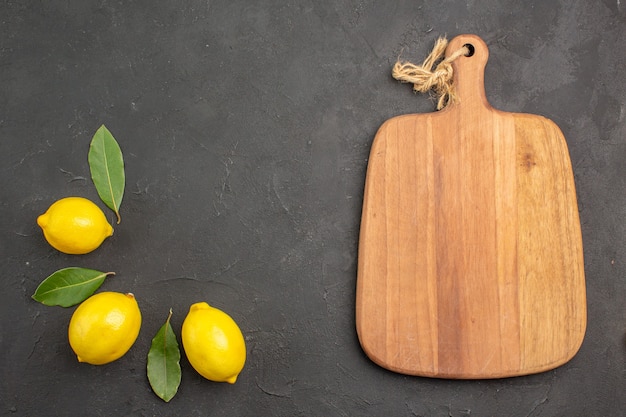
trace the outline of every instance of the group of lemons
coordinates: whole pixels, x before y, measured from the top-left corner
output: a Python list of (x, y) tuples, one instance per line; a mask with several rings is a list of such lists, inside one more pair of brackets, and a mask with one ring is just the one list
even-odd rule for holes
[[(101, 292), (91, 296), (81, 303), (72, 315), (68, 330), (69, 343), (79, 361), (97, 365), (106, 364), (118, 359), (128, 352), (138, 337), (142, 320), (138, 304), (133, 293)], [(190, 364), (202, 376), (212, 381), (234, 383), (243, 368), (246, 358), (246, 347), (240, 328), (228, 314), (203, 302), (192, 304), (182, 326), (181, 337), (184, 350)], [(100, 208), (90, 200), (80, 197), (67, 197), (54, 202), (45, 213), (38, 217), (37, 222), (43, 231), (44, 237), (52, 247), (64, 253), (77, 255), (89, 253), (99, 247), (105, 239), (113, 234), (113, 229)]]

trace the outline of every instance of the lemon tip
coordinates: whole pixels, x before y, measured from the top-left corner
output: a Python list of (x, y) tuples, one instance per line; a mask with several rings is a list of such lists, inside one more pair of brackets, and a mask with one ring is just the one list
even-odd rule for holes
[(199, 302), (192, 304), (190, 308), (190, 311), (207, 309), (211, 308), (209, 304), (205, 302)]
[(43, 228), (47, 225), (48, 217), (45, 213), (37, 217), (37, 224), (42, 228)]
[(231, 376), (224, 381), (230, 384), (234, 384), (236, 382), (238, 375), (233, 375), (235, 376)]

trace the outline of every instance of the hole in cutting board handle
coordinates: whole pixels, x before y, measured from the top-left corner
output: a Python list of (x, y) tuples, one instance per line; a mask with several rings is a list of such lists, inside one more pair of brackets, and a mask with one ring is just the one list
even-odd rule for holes
[(475, 47), (471, 44), (469, 43), (462, 45), (468, 49), (468, 53), (464, 56), (469, 57), (470, 57), (474, 55), (475, 51)]

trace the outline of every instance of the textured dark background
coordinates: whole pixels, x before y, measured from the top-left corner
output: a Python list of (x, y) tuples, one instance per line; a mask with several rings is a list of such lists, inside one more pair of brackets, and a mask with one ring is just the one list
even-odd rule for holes
[[(586, 1), (338, 1), (320, 0), (214, 1), (4, 0), (0, 1), (0, 302), (0, 415), (51, 416), (622, 416), (626, 407), (626, 180), (625, 75), (626, 5), (618, 0)], [(381, 369), (365, 357), (356, 338), (354, 312), (358, 232), (367, 158), (374, 135), (383, 121), (398, 114), (434, 111), (433, 102), (392, 79), (389, 71), (398, 56), (421, 63), (437, 36), (460, 33), (478, 33), (490, 46), (485, 89), (494, 108), (545, 115), (561, 126), (570, 148), (578, 193), (585, 251), (589, 317), (586, 338), (576, 358), (558, 369), (533, 376), (487, 381), (450, 381), (404, 376)], [(98, 367), (77, 363), (67, 342), (66, 330), (73, 308), (45, 307), (29, 298), (39, 283), (53, 271), (71, 265), (117, 272), (100, 289), (135, 293), (145, 318), (140, 335), (130, 353), (112, 364)], [(183, 379), (177, 396), (168, 405), (152, 394), (144, 369), (151, 339), (173, 307), (173, 326), (177, 333), (190, 304), (203, 300), (226, 310), (239, 322), (247, 340), (248, 362), (236, 385), (210, 383), (197, 375), (183, 357)], [(56, 199), (76, 194), (100, 202), (88, 174), (87, 153), (92, 134), (103, 122), (114, 133), (125, 154), (127, 180), (121, 224), (97, 252), (79, 257), (60, 254), (46, 244), (34, 220)]]

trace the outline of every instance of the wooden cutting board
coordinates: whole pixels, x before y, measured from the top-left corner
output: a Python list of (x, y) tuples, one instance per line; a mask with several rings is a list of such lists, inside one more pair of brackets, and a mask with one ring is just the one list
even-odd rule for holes
[(381, 125), (372, 145), (367, 172), (360, 235), (356, 303), (356, 323), (359, 340), (366, 354), (378, 365), (399, 373), (441, 378), (470, 379), (507, 377), (547, 371), (572, 359), (582, 343), (586, 326), (586, 299), (582, 242), (573, 175), (566, 142), (558, 126), (542, 116), (498, 111), (488, 104), (484, 90), (484, 69), (489, 54), (486, 44), (476, 35), (463, 35), (452, 39), (446, 51), (446, 56), (467, 44), (474, 48), (473, 56), (462, 56), (453, 62), (454, 84), (460, 100), (435, 113), (406, 115), (393, 118)]

